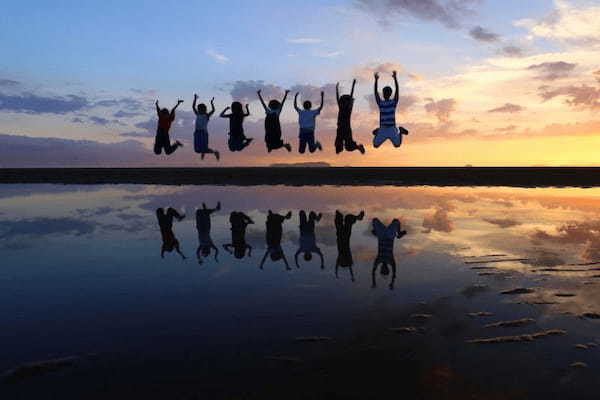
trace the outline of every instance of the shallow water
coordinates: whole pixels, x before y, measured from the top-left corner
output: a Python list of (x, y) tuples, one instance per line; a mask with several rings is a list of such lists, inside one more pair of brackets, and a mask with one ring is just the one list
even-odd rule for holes
[[(77, 398), (83, 396), (124, 396), (131, 388), (148, 390), (147, 398), (173, 392), (182, 397), (198, 394), (216, 398), (243, 393), (279, 393), (273, 382), (302, 383), (294, 393), (334, 393), (342, 398), (364, 398), (393, 389), (401, 393), (414, 392), (425, 398), (463, 398), (467, 396), (493, 398), (594, 397), (599, 386), (595, 377), (600, 366), (600, 321), (593, 318), (600, 308), (600, 189), (439, 188), (435, 187), (329, 187), (125, 186), (1, 185), (0, 190), (0, 369), (6, 370), (35, 361), (77, 356), (75, 364), (33, 377), (11, 378), (0, 389), (14, 398)], [(373, 267), (378, 251), (377, 237), (372, 234), (374, 217), (387, 226), (396, 218), (407, 235), (395, 239), (394, 256), (397, 268)], [(316, 244), (323, 254), (323, 269), (316, 252), (308, 262), (301, 253), (294, 263), (300, 240), (299, 211), (323, 215), (315, 225)], [(290, 217), (283, 222), (282, 250), (289, 265), (268, 256), (260, 268), (266, 249), (265, 224), (269, 210)], [(230, 213), (243, 211), (252, 221), (244, 238), (253, 251), (239, 259), (222, 248), (232, 240)], [(173, 250), (161, 256), (162, 238), (156, 213), (171, 208), (186, 216), (171, 227), (185, 259)], [(210, 236), (219, 252), (198, 257), (197, 208), (214, 208), (220, 202), (221, 208), (210, 215)], [(336, 262), (350, 264), (347, 254), (338, 254), (336, 212), (365, 216), (353, 224), (350, 239), (352, 266), (336, 266)], [(473, 344), (469, 340), (536, 333), (558, 328), (559, 334), (516, 342)], [(491, 323), (531, 318), (515, 327), (484, 327)], [(517, 288), (530, 289), (521, 294), (500, 294)], [(587, 367), (571, 367), (574, 362), (586, 363)], [(481, 311), (490, 315), (468, 316)]]

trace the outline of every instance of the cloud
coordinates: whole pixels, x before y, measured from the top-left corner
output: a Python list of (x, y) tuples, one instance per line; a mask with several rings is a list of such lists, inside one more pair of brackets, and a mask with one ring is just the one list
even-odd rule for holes
[(229, 62), (229, 58), (226, 56), (222, 54), (216, 52), (212, 50), (207, 50), (206, 53), (209, 56), (214, 60), (219, 63), (223, 64)]
[(33, 237), (39, 237), (60, 235), (73, 234), (77, 236), (88, 234), (94, 231), (95, 224), (81, 220), (68, 217), (56, 218), (39, 217), (38, 218), (2, 221), (2, 227), (0, 233), (0, 240), (14, 239), (16, 237), (26, 236), (30, 238)]
[(0, 79), (0, 87), (15, 87), (20, 85), (20, 82), (14, 80), (6, 79)]
[(60, 96), (40, 96), (30, 93), (22, 93), (18, 95), (9, 95), (0, 93), (0, 111), (5, 111), (28, 114), (59, 114), (59, 115), (82, 110), (90, 106), (90, 102), (84, 97), (74, 95)]
[(128, 118), (138, 116), (143, 114), (139, 112), (131, 112), (120, 110), (116, 112), (111, 115), (116, 118)]
[(474, 39), (483, 42), (489, 43), (498, 42), (500, 39), (500, 35), (492, 32), (480, 26), (477, 26), (469, 31), (469, 35)]
[(521, 222), (515, 220), (510, 218), (484, 218), (483, 220), (488, 223), (496, 225), (502, 228), (508, 228), (516, 226), (521, 225)]
[(374, 77), (374, 73), (377, 72), (381, 75), (380, 79), (391, 79), (391, 75), (393, 71), (397, 71), (399, 75), (403, 70), (403, 68), (401, 64), (390, 62), (385, 63), (372, 63), (356, 69), (354, 70), (353, 74), (359, 82), (373, 81)]
[(509, 103), (505, 103), (504, 105), (493, 109), (488, 110), (489, 113), (517, 113), (522, 111), (526, 109), (526, 107), (520, 105)]
[(445, 209), (437, 208), (436, 211), (431, 214), (425, 216), (422, 225), (429, 233), (433, 230), (447, 233), (452, 232), (453, 228), (453, 223), (449, 218), (448, 213)]
[(501, 132), (513, 132), (518, 129), (518, 126), (514, 125), (510, 125), (508, 126), (494, 129), (496, 130), (494, 131)]
[(540, 73), (536, 78), (547, 81), (551, 81), (568, 76), (570, 72), (572, 72), (576, 66), (576, 64), (562, 61), (556, 62), (546, 62), (539, 64), (530, 65), (526, 70), (536, 71)]
[(415, 73), (408, 73), (407, 75), (409, 78), (410, 79), (414, 81), (421, 81), (425, 79), (422, 75)]
[(528, 19), (523, 19), (516, 22), (516, 25), (528, 29), (533, 36), (560, 42), (565, 42), (576, 45), (587, 45), (600, 43), (600, 24), (597, 23), (600, 19), (600, 6), (593, 6), (591, 5), (587, 7), (583, 4), (573, 4), (564, 0), (555, 0), (556, 9), (548, 16), (540, 20)]
[(566, 97), (565, 103), (573, 107), (583, 109), (588, 109), (594, 111), (600, 110), (600, 89), (583, 84), (580, 86), (575, 86), (573, 85), (561, 87), (554, 89), (549, 88), (546, 86), (541, 87), (539, 95), (543, 98), (543, 103), (556, 97), (562, 96)]
[(439, 122), (444, 122), (444, 123), (449, 121), (452, 113), (456, 110), (457, 103), (455, 99), (451, 98), (444, 99), (437, 101), (431, 98), (427, 98), (428, 103), (425, 104), (425, 109), (427, 113), (433, 114), (438, 118)]
[(150, 138), (155, 136), (155, 133), (154, 133), (150, 131), (142, 132), (131, 131), (129, 132), (120, 133), (120, 136), (124, 137), (141, 138)]
[(90, 116), (81, 114), (71, 119), (71, 122), (76, 123), (80, 123), (82, 124), (89, 123), (100, 126), (106, 126), (112, 124), (121, 125), (125, 125), (117, 119), (113, 119), (111, 120), (103, 117), (95, 116)]
[(573, 222), (559, 226), (556, 230), (556, 233), (549, 233), (543, 230), (538, 230), (530, 236), (534, 241), (544, 241), (554, 243), (561, 245), (569, 244), (576, 245), (584, 245), (581, 255), (582, 259), (586, 261), (598, 261), (600, 258), (600, 221), (583, 221), (579, 222)]
[(517, 46), (513, 45), (506, 45), (497, 50), (498, 54), (508, 57), (523, 57), (524, 55), (524, 50), (521, 48)]
[(157, 91), (153, 89), (143, 89), (131, 88), (130, 90), (134, 93), (141, 95), (154, 97), (157, 93)]
[(338, 51), (334, 51), (322, 53), (318, 53), (314, 54), (318, 57), (325, 58), (334, 58), (339, 56), (343, 54), (344, 52), (340, 50), (336, 50)]
[(252, 80), (244, 81), (238, 80), (233, 85), (232, 89), (230, 90), (230, 94), (233, 100), (248, 103), (258, 99), (257, 92), (260, 88), (263, 98), (267, 101), (273, 98), (281, 98), (284, 94), (284, 89), (276, 85), (268, 84), (261, 80)]
[(302, 38), (297, 38), (287, 39), (288, 44), (289, 43), (298, 44), (309, 44), (322, 43), (323, 41), (322, 39), (314, 38), (308, 38), (300, 37)]
[(382, 22), (387, 23), (398, 16), (410, 16), (422, 20), (442, 23), (446, 27), (455, 29), (461, 27), (463, 18), (475, 14), (473, 6), (481, 2), (477, 0), (358, 0), (354, 3), (360, 8), (366, 11), (374, 13), (382, 19)]

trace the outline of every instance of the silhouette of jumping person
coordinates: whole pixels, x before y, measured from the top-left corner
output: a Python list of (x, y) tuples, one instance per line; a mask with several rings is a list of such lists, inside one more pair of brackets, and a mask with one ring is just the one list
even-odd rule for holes
[(169, 155), (176, 151), (178, 147), (184, 147), (181, 142), (177, 141), (172, 146), (170, 139), (169, 132), (171, 125), (175, 118), (175, 111), (180, 104), (184, 102), (180, 99), (170, 112), (167, 108), (160, 109), (158, 99), (155, 103), (158, 119), (157, 131), (155, 136), (154, 153), (157, 155), (161, 154), (162, 150), (164, 149), (165, 154)]
[(291, 152), (291, 145), (283, 142), (280, 121), (279, 117), (288, 95), (289, 91), (287, 89), (281, 103), (277, 100), (270, 100), (268, 106), (265, 103), (262, 97), (261, 90), (258, 90), (257, 93), (266, 114), (265, 123), (265, 141), (268, 152), (284, 147), (289, 152)]
[(164, 258), (164, 252), (171, 252), (174, 250), (181, 255), (182, 259), (186, 258), (180, 249), (179, 242), (176, 238), (173, 231), (173, 220), (174, 218), (180, 221), (184, 219), (186, 215), (182, 215), (172, 208), (168, 208), (167, 212), (165, 213), (163, 208), (159, 208), (155, 211), (160, 229), (162, 239), (161, 258)]
[(308, 262), (312, 260), (312, 253), (319, 255), (321, 262), (321, 269), (324, 269), (324, 258), (320, 248), (316, 245), (315, 225), (322, 219), (322, 214), (317, 214), (311, 210), (308, 219), (305, 211), (303, 210), (299, 212), (300, 221), (299, 230), (300, 228), (299, 248), (294, 257), (296, 266), (299, 268), (298, 257), (302, 252), (304, 260)]
[(211, 214), (222, 209), (219, 201), (216, 207), (212, 209), (207, 208), (205, 203), (202, 204), (202, 208), (196, 209), (196, 226), (198, 234), (199, 245), (196, 252), (198, 264), (204, 263), (202, 257), (208, 257), (213, 249), (215, 252), (215, 261), (218, 262), (218, 248), (215, 246), (211, 237)]
[(196, 116), (194, 136), (194, 148), (195, 152), (201, 154), (201, 159), (203, 160), (206, 154), (214, 154), (218, 161), (220, 158), (220, 153), (208, 147), (209, 137), (207, 127), (209, 120), (215, 111), (214, 101), (214, 97), (210, 100), (211, 107), (211, 111), (207, 113), (207, 108), (205, 104), (202, 103), (196, 106), (198, 95), (194, 93), (194, 97), (192, 107)]
[[(231, 243), (222, 245), (224, 249), (231, 254), (233, 254), (236, 258), (241, 259), (246, 256), (246, 251), (248, 251), (248, 256), (251, 256), (252, 248), (246, 241), (245, 237), (247, 225), (255, 223), (252, 219), (242, 212), (237, 212), (235, 211), (230, 213), (231, 235)], [(230, 249), (233, 248), (233, 251)]]
[(390, 225), (386, 227), (379, 219), (375, 218), (372, 223), (373, 228), (372, 232), (378, 239), (378, 254), (373, 264), (372, 275), (372, 288), (376, 288), (376, 271), (379, 265), (381, 265), (380, 273), (384, 276), (389, 275), (389, 267), (392, 267), (392, 275), (389, 286), (389, 289), (393, 289), (394, 284), (396, 277), (396, 264), (393, 252), (395, 238), (401, 239), (407, 232), (401, 229), (401, 224), (398, 219), (394, 219)]
[[(243, 150), (252, 142), (253, 138), (247, 138), (244, 133), (243, 122), (246, 117), (250, 115), (248, 103), (246, 105), (246, 112), (244, 113), (242, 104), (236, 101), (232, 103), (230, 107), (227, 107), (221, 112), (220, 117), (229, 119), (229, 133), (228, 146), (230, 151), (234, 152)], [(231, 113), (226, 115), (226, 112), (231, 108)]]
[(290, 270), (289, 265), (282, 248), (281, 243), (283, 232), (283, 224), (286, 219), (290, 219), (293, 213), (289, 212), (284, 216), (276, 214), (269, 209), (266, 224), (266, 237), (267, 249), (259, 267), (262, 269), (267, 257), (270, 256), (271, 260), (275, 262), (279, 260), (283, 259), (287, 270)]
[(377, 148), (382, 145), (388, 138), (396, 148), (400, 147), (402, 143), (402, 135), (407, 135), (408, 131), (401, 127), (396, 127), (395, 113), (399, 98), (399, 87), (397, 77), (397, 72), (393, 71), (392, 75), (394, 80), (395, 88), (394, 98), (392, 100), (392, 88), (388, 86), (384, 87), (382, 91), (384, 99), (380, 98), (378, 87), (379, 74), (375, 71), (374, 76), (374, 94), (380, 113), (380, 124), (379, 128), (374, 130), (373, 146)]
[(299, 116), (299, 153), (304, 154), (305, 152), (307, 144), (310, 153), (314, 153), (317, 149), (321, 151), (322, 150), (322, 146), (320, 142), (315, 140), (315, 136), (316, 118), (320, 113), (323, 107), (324, 101), (324, 93), (322, 90), (321, 95), (321, 103), (318, 109), (312, 110), (312, 103), (309, 101), (304, 101), (302, 110), (297, 106), (297, 101), (299, 93), (296, 93), (294, 99), (294, 107)]
[(366, 153), (363, 144), (357, 144), (352, 138), (351, 117), (354, 101), (353, 95), (356, 83), (356, 79), (354, 79), (352, 85), (351, 94), (339, 96), (339, 81), (336, 85), (336, 98), (339, 110), (338, 112), (337, 129), (335, 143), (336, 154), (338, 154), (344, 150), (352, 152), (351, 151), (359, 150), (362, 154)]
[(352, 282), (354, 282), (353, 265), (353, 261), (352, 252), (350, 246), (350, 242), (353, 226), (357, 221), (361, 221), (364, 217), (364, 211), (362, 211), (356, 216), (352, 214), (347, 214), (345, 217), (343, 214), (336, 210), (335, 221), (338, 255), (336, 262), (335, 271), (336, 279), (338, 276), (338, 267), (349, 268)]

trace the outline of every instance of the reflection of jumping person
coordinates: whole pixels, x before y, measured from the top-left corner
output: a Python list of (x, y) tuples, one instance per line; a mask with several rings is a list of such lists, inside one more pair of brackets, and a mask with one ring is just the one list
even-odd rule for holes
[(297, 104), (297, 100), (299, 93), (297, 92), (294, 98), (294, 107), (299, 116), (299, 125), (300, 129), (299, 136), (299, 153), (304, 154), (308, 144), (309, 152), (312, 153), (316, 150), (322, 150), (322, 146), (320, 142), (315, 140), (315, 134), (316, 118), (320, 113), (323, 107), (324, 99), (324, 92), (321, 92), (321, 103), (318, 109), (312, 110), (312, 103), (309, 101), (304, 101), (303, 105), (303, 109), (300, 109)]
[(396, 277), (396, 264), (393, 253), (394, 243), (396, 238), (400, 239), (408, 232), (401, 230), (401, 222), (395, 218), (389, 226), (384, 226), (379, 219), (375, 218), (372, 223), (373, 229), (372, 233), (378, 237), (378, 253), (373, 265), (372, 274), (372, 287), (376, 288), (376, 282), (375, 277), (378, 266), (381, 265), (381, 275), (389, 275), (389, 271), (388, 264), (392, 269), (392, 275), (389, 288), (393, 289), (394, 284)]
[(183, 147), (181, 142), (177, 141), (172, 146), (170, 139), (169, 132), (171, 125), (175, 118), (175, 109), (184, 101), (180, 99), (170, 112), (167, 108), (160, 109), (158, 99), (155, 104), (158, 117), (158, 123), (154, 147), (154, 153), (158, 155), (164, 150), (165, 154), (169, 155), (176, 151), (178, 147)]
[(194, 136), (194, 146), (195, 152), (201, 154), (201, 159), (203, 160), (206, 154), (214, 154), (218, 161), (220, 157), (220, 153), (210, 148), (208, 144), (209, 140), (207, 128), (209, 120), (215, 111), (214, 102), (214, 97), (210, 100), (211, 106), (211, 111), (207, 113), (207, 108), (205, 104), (201, 103), (196, 107), (198, 97), (195, 93), (192, 107), (196, 116)]
[[(224, 249), (231, 254), (233, 254), (236, 258), (241, 259), (245, 257), (247, 250), (250, 257), (253, 249), (246, 241), (245, 237), (247, 225), (254, 224), (252, 219), (242, 212), (237, 212), (235, 211), (230, 213), (231, 235), (231, 243), (222, 245)], [(233, 253), (231, 249), (233, 246)]]
[(196, 224), (198, 235), (199, 245), (196, 252), (198, 263), (202, 265), (202, 257), (209, 257), (211, 250), (215, 250), (215, 261), (218, 261), (218, 249), (214, 244), (211, 237), (211, 214), (221, 209), (220, 201), (218, 202), (216, 207), (212, 209), (207, 208), (205, 203), (202, 204), (202, 208), (196, 209)]
[(374, 136), (373, 141), (373, 145), (376, 149), (389, 139), (396, 148), (401, 146), (403, 134), (408, 134), (407, 130), (401, 127), (397, 129), (395, 118), (396, 109), (399, 98), (399, 88), (396, 70), (392, 74), (394, 80), (395, 88), (394, 98), (391, 100), (392, 92), (392, 88), (388, 86), (384, 87), (382, 91), (384, 97), (383, 101), (380, 97), (378, 87), (379, 74), (376, 72), (374, 75), (374, 94), (380, 113), (380, 127), (373, 131)]
[[(244, 133), (243, 122), (245, 118), (250, 115), (248, 103), (246, 106), (246, 112), (244, 113), (242, 104), (236, 101), (231, 104), (231, 107), (227, 107), (221, 112), (220, 117), (229, 119), (229, 137), (228, 144), (230, 151), (234, 152), (243, 150), (252, 142), (253, 138), (247, 138)], [(226, 115), (226, 112), (231, 108), (231, 113)]]
[(179, 221), (184, 219), (185, 215), (180, 215), (174, 208), (168, 208), (168, 209), (165, 215), (164, 208), (157, 208), (156, 214), (162, 238), (161, 258), (164, 258), (164, 252), (171, 252), (174, 250), (181, 255), (184, 260), (185, 258), (184, 254), (180, 250), (179, 243), (174, 234), (173, 229), (173, 219), (175, 218)]
[(324, 269), (324, 258), (320, 248), (316, 245), (315, 223), (318, 223), (321, 219), (322, 215), (311, 211), (308, 218), (305, 211), (303, 210), (299, 212), (300, 222), (299, 230), (300, 228), (299, 248), (295, 255), (295, 264), (299, 269), (298, 256), (300, 253), (304, 253), (303, 259), (308, 262), (312, 260), (312, 253), (318, 254), (321, 260), (321, 269)]
[(354, 100), (353, 96), (356, 83), (356, 79), (354, 79), (352, 85), (351, 94), (339, 96), (339, 81), (336, 85), (336, 98), (339, 110), (338, 112), (337, 129), (335, 144), (336, 152), (338, 154), (345, 149), (347, 151), (359, 150), (363, 155), (365, 152), (364, 146), (355, 142), (352, 137), (351, 118)]
[(258, 90), (257, 93), (261, 103), (266, 113), (265, 124), (265, 141), (268, 152), (284, 147), (289, 153), (291, 150), (291, 145), (283, 142), (280, 121), (280, 115), (290, 90), (286, 90), (281, 103), (277, 100), (270, 100), (267, 107), (261, 95), (261, 90)]
[(364, 211), (361, 211), (359, 215), (348, 214), (345, 216), (336, 210), (335, 220), (338, 254), (336, 262), (335, 273), (337, 279), (338, 273), (338, 267), (349, 268), (352, 282), (354, 282), (353, 268), (353, 261), (352, 252), (350, 246), (350, 242), (353, 225), (358, 221), (364, 219)]
[(284, 216), (279, 214), (275, 214), (269, 209), (266, 224), (266, 237), (267, 249), (259, 267), (262, 269), (268, 255), (272, 261), (277, 261), (283, 259), (286, 267), (289, 271), (289, 265), (282, 248), (281, 243), (283, 232), (283, 224), (286, 219), (290, 219), (292, 215), (290, 211)]

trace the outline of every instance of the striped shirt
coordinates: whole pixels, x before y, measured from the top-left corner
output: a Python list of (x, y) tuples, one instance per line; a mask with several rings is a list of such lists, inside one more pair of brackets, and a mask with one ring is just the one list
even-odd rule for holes
[(390, 100), (382, 100), (378, 102), (380, 113), (380, 126), (383, 127), (395, 126), (396, 124), (395, 119), (395, 115), (397, 103), (394, 99)]

